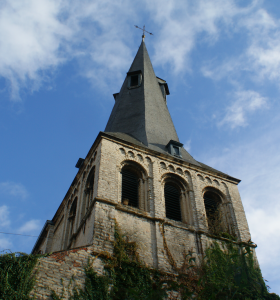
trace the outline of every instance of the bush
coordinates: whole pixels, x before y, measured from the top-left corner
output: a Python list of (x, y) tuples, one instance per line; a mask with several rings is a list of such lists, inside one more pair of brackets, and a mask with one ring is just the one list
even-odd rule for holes
[(23, 253), (5, 253), (0, 255), (0, 299), (11, 300), (24, 300), (33, 299), (29, 295), (33, 288), (35, 283), (35, 275), (33, 271), (38, 259), (39, 255), (30, 255)]

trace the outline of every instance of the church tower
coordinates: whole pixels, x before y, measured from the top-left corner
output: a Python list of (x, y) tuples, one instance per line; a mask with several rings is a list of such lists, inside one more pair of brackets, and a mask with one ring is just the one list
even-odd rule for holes
[(119, 93), (114, 94), (115, 103), (104, 132), (100, 132), (84, 160), (79, 158), (77, 164), (78, 172), (52, 220), (47, 221), (31, 253), (48, 253), (87, 247), (91, 247), (96, 253), (104, 251), (112, 254), (113, 248), (115, 221), (119, 224), (122, 231), (139, 244), (139, 256), (148, 266), (171, 272), (172, 268), (169, 261), (166, 244), (178, 266), (183, 260), (183, 253), (190, 250), (197, 255), (203, 254), (206, 248), (214, 238), (222, 240), (232, 238), (238, 243), (247, 243), (250, 239), (249, 229), (237, 185), (241, 181), (195, 160), (184, 148), (178, 137), (168, 109), (166, 99), (169, 94), (169, 89), (166, 81), (156, 76), (143, 39)]

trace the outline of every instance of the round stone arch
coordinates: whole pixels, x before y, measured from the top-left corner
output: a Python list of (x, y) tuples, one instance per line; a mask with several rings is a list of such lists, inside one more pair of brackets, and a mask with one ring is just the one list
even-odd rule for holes
[(145, 165), (138, 161), (133, 160), (129, 159), (127, 159), (123, 161), (119, 164), (121, 165), (119, 167), (120, 173), (123, 168), (127, 168), (132, 170), (137, 173), (137, 174), (140, 178), (144, 180), (144, 179), (148, 177), (148, 173), (145, 167)]
[(193, 193), (193, 181), (192, 176), (189, 170), (185, 170), (184, 173), (184, 177), (186, 177), (188, 181), (189, 189), (192, 190)]
[(231, 215), (231, 209), (228, 203), (226, 195), (219, 189), (215, 187), (211, 186), (207, 186), (202, 190), (202, 194), (206, 215), (208, 230), (213, 233), (217, 234), (217, 232), (226, 232), (232, 234), (234, 233), (232, 220)]
[[(148, 173), (144, 165), (140, 162), (133, 160), (127, 159), (122, 161), (118, 169), (119, 169), (119, 203), (137, 208), (145, 211), (149, 211), (149, 207), (150, 207), (149, 203), (148, 190)], [(131, 197), (131, 199), (128, 198)]]
[(226, 200), (226, 196), (221, 190), (216, 187), (215, 187), (208, 185), (204, 187), (202, 191), (203, 197), (206, 192), (211, 192), (215, 193), (221, 198), (221, 202), (224, 203)]
[(189, 195), (189, 185), (185, 179), (180, 175), (168, 172), (161, 176), (161, 183), (163, 199), (163, 203), (165, 204), (165, 214), (166, 218), (175, 220), (176, 221), (180, 221), (189, 225), (193, 225), (193, 213), (190, 196)]

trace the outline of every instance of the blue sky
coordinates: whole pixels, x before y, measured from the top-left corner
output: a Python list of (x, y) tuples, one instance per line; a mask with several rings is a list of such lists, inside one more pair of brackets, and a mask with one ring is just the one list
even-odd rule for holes
[[(0, 5), (0, 122), (1, 145), (0, 200), (0, 231), (32, 235), (38, 235), (46, 219), (51, 219), (67, 191), (77, 171), (75, 165), (79, 157), (85, 157), (99, 131), (104, 130), (114, 103), (112, 94), (118, 92), (141, 42), (141, 31), (133, 27), (145, 25), (155, 36), (146, 36), (146, 44), (157, 76), (167, 80), (171, 94), (167, 97), (168, 106), (181, 142), (194, 158), (242, 180), (239, 188), (254, 243), (258, 244), (257, 253), (263, 274), (273, 292), (280, 294), (280, 198), (280, 116), (279, 112), (280, 52), (280, 5), (278, 1), (241, 1), (225, 0), (167, 1), (163, 0), (138, 1), (16, 0), (3, 0)], [(0, 234), (0, 249), (30, 252), (37, 238)]]

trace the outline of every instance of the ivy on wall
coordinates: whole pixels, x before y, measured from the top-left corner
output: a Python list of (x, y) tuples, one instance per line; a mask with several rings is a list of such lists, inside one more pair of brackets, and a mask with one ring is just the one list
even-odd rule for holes
[(221, 247), (216, 241), (207, 250), (201, 266), (201, 276), (200, 274), (202, 290), (199, 294), (199, 299), (242, 299), (246, 300), (253, 299), (280, 299), (280, 297), (275, 294), (269, 294), (268, 288), (254, 259), (253, 254), (249, 246), (243, 247), (238, 246), (230, 242), (224, 242)]
[[(261, 270), (257, 267), (250, 247), (243, 248), (230, 242), (223, 242), (221, 247), (217, 242), (213, 243), (211, 247), (207, 249), (203, 259), (199, 264), (195, 264), (195, 259), (191, 252), (184, 255), (184, 259), (180, 269), (176, 264), (169, 249), (165, 238), (164, 229), (164, 223), (160, 227), (163, 238), (165, 251), (169, 261), (176, 274), (172, 275), (147, 267), (141, 262), (137, 252), (137, 243), (129, 241), (128, 237), (122, 234), (116, 223), (115, 232), (114, 251), (113, 255), (103, 259), (105, 266), (105, 275), (99, 276), (89, 264), (85, 269), (86, 277), (86, 281), (84, 289), (78, 288), (73, 288), (70, 299), (75, 300), (85, 299), (86, 300), (94, 299), (107, 300), (134, 300), (138, 299), (145, 300), (163, 300), (169, 295), (170, 299), (199, 299), (203, 300), (216, 299), (240, 299), (245, 300), (256, 299), (280, 299), (276, 294), (269, 294), (267, 287), (261, 275)], [(60, 300), (64, 298), (57, 296), (53, 291), (53, 300)]]
[[(241, 247), (229, 241), (221, 244), (214, 242), (211, 247), (206, 250), (204, 258), (197, 264), (191, 252), (184, 254), (184, 260), (179, 268), (173, 258), (164, 235), (164, 224), (161, 225), (161, 231), (163, 236), (165, 252), (176, 274), (171, 274), (149, 268), (141, 261), (137, 252), (137, 244), (122, 234), (120, 229), (116, 223), (115, 232), (114, 251), (112, 256), (102, 254), (104, 266), (104, 275), (98, 275), (89, 262), (85, 269), (86, 280), (83, 288), (76, 286), (74, 279), (68, 287), (69, 300), (91, 300), (95, 299), (102, 300), (134, 300), (138, 299), (145, 300), (164, 300), (169, 294), (169, 299), (197, 299), (201, 300), (218, 299), (240, 299), (244, 300), (273, 299), (280, 299), (278, 295), (269, 293), (260, 271), (256, 264), (250, 247)], [(35, 295), (31, 298), (30, 293), (34, 287), (36, 274), (34, 269), (40, 256), (20, 253), (5, 253), (0, 256), (0, 300), (23, 300), (36, 299)], [(66, 298), (63, 291), (59, 296), (53, 290), (51, 296), (53, 300), (61, 300)]]

